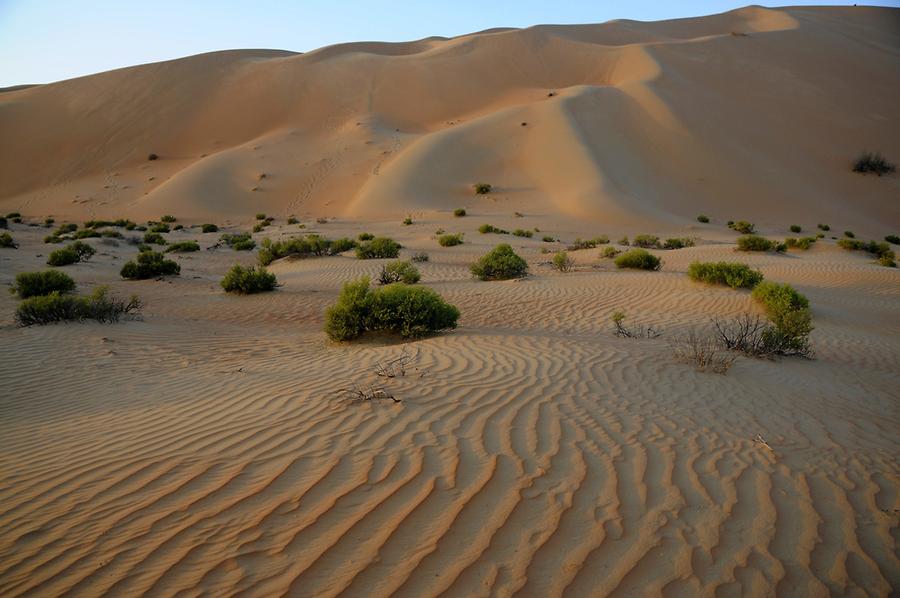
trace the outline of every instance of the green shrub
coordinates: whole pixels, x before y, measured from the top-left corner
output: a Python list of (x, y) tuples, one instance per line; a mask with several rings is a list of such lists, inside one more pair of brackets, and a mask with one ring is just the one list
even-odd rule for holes
[(651, 254), (644, 249), (638, 248), (630, 250), (615, 258), (615, 265), (619, 268), (643, 269), (648, 270), (657, 271), (661, 269), (661, 262), (660, 258)]
[(325, 331), (332, 340), (341, 341), (352, 340), (367, 331), (384, 331), (398, 334), (407, 338), (420, 337), (456, 327), (460, 310), (445, 302), (433, 289), (396, 283), (377, 289), (370, 289), (368, 277), (345, 284), (336, 304), (330, 307), (326, 313)]
[(892, 234), (891, 234), (884, 237), (885, 241), (886, 241), (892, 244), (899, 245), (900, 245), (900, 236)]
[(556, 242), (556, 240), (553, 236), (546, 235), (542, 237), (542, 241), (544, 242), (551, 243)]
[(47, 217), (44, 221), (44, 227), (49, 228), (55, 223), (55, 219), (51, 217)]
[(402, 222), (403, 225), (408, 226), (413, 224), (413, 220), (409, 217), (406, 217)]
[(277, 280), (275, 274), (268, 272), (263, 266), (258, 269), (252, 266), (246, 268), (236, 263), (226, 274), (220, 283), (223, 289), (227, 292), (241, 294), (251, 294), (270, 291), (274, 290), (277, 285)]
[(162, 253), (150, 251), (139, 253), (134, 260), (127, 262), (122, 268), (120, 272), (121, 276), (126, 279), (146, 279), (158, 276), (177, 275), (180, 273), (180, 267), (178, 263), (174, 261), (166, 259)]
[(563, 273), (569, 272), (573, 268), (575, 263), (574, 259), (569, 256), (567, 252), (562, 251), (555, 254), (552, 260), (552, 264), (553, 268)]
[(512, 234), (515, 236), (519, 237), (532, 238), (534, 233), (530, 230), (519, 229), (515, 229)]
[(455, 217), (462, 217), (466, 216), (466, 210), (463, 208), (456, 208), (453, 213)]
[(340, 238), (330, 242), (329, 253), (331, 255), (336, 255), (354, 249), (357, 245), (356, 241), (348, 238)]
[(808, 299), (787, 284), (780, 284), (764, 280), (753, 289), (752, 297), (763, 305), (767, 315), (774, 325), (777, 333), (782, 335), (788, 346), (795, 348), (808, 347), (808, 337), (812, 329)]
[(161, 222), (166, 223), (173, 223), (177, 221), (177, 220), (174, 216), (170, 215), (163, 215), (161, 218)]
[(299, 223), (299, 220), (294, 216), (289, 216), (286, 221), (288, 225), (294, 225)]
[(74, 232), (70, 238), (76, 239), (93, 238), (97, 238), (101, 237), (101, 232), (91, 229), (85, 229)]
[(384, 285), (400, 282), (407, 284), (415, 284), (422, 278), (417, 268), (410, 262), (403, 260), (389, 263), (383, 266), (381, 272), (379, 279), (379, 284)]
[(772, 251), (776, 249), (778, 244), (761, 236), (755, 235), (745, 235), (737, 239), (737, 250), (742, 251)]
[(858, 250), (865, 251), (873, 255), (881, 265), (889, 267), (895, 267), (895, 254), (888, 243), (874, 241), (864, 242), (859, 240), (843, 238), (838, 241), (838, 246), (846, 250)]
[(310, 234), (303, 237), (298, 237), (280, 240), (274, 242), (267, 238), (262, 241), (262, 245), (258, 256), (260, 264), (264, 266), (278, 259), (290, 256), (297, 258), (319, 257), (329, 255), (336, 255), (352, 249), (357, 245), (355, 241), (347, 238), (338, 239), (333, 241), (316, 234)]
[(472, 274), (482, 280), (502, 280), (523, 277), (527, 272), (528, 267), (526, 261), (515, 253), (509, 244), (500, 244), (483, 256), (475, 263), (470, 266)]
[(92, 247), (80, 241), (77, 241), (63, 248), (55, 250), (48, 256), (47, 264), (53, 266), (64, 266), (83, 261), (87, 261), (95, 254), (96, 250)]
[(800, 233), (802, 229), (800, 225), (790, 225), (789, 230), (794, 233)]
[(207, 224), (202, 224), (201, 229), (202, 233), (211, 233), (218, 232), (219, 229), (217, 225), (209, 223), (205, 223)]
[(255, 219), (258, 220), (265, 220), (267, 216), (266, 215), (265, 213), (258, 213), (255, 215)]
[(167, 224), (163, 223), (153, 223), (149, 228), (150, 232), (159, 233), (166, 233), (170, 232), (170, 228)]
[(264, 223), (255, 224), (252, 230), (253, 233), (257, 233), (263, 231), (265, 227)]
[(403, 247), (391, 238), (383, 237), (377, 237), (369, 241), (361, 243), (357, 246), (356, 250), (357, 258), (362, 259), (395, 258), (399, 256), (399, 250)]
[(424, 252), (417, 252), (410, 258), (414, 262), (428, 262), (429, 258), (428, 254)]
[(567, 248), (568, 251), (574, 251), (595, 248), (598, 244), (603, 244), (609, 241), (605, 236), (601, 236), (594, 239), (582, 240), (580, 237), (575, 239)]
[(59, 236), (65, 235), (72, 232), (77, 231), (78, 225), (73, 223), (67, 223), (59, 226), (55, 231), (54, 235)]
[(817, 225), (817, 228), (823, 231), (828, 231), (830, 230), (830, 226), (827, 224), (821, 224), (821, 223)]
[(100, 233), (101, 237), (106, 238), (114, 238), (121, 239), (125, 237), (121, 232), (113, 230), (105, 230)]
[(794, 248), (804, 250), (810, 249), (812, 245), (817, 241), (816, 237), (803, 237), (798, 239), (794, 238), (787, 238), (784, 243), (787, 248)]
[(6, 218), (13, 219), (22, 217), (21, 213), (17, 212), (11, 212), (6, 215)]
[(66, 293), (74, 290), (76, 285), (73, 279), (66, 274), (57, 270), (47, 270), (39, 272), (23, 272), (18, 274), (15, 279), (15, 284), (10, 290), (23, 299), (35, 296), (46, 295), (52, 292)]
[(177, 253), (186, 252), (192, 252), (199, 251), (200, 248), (198, 242), (190, 240), (192, 241), (187, 241), (179, 242), (172, 244), (167, 247), (166, 252), (179, 252)]
[(614, 258), (621, 252), (614, 247), (610, 246), (604, 248), (600, 255), (604, 258)]
[(43, 325), (63, 321), (80, 321), (92, 319), (102, 323), (116, 323), (124, 315), (136, 314), (142, 307), (140, 300), (134, 295), (127, 301), (109, 294), (107, 287), (98, 287), (90, 297), (79, 297), (54, 291), (45, 295), (33, 296), (21, 302), (16, 311), (15, 318), (19, 326)]
[(439, 236), (445, 234), (445, 230), (443, 228), (439, 228), (435, 231), (435, 235)]
[(448, 247), (459, 245), (463, 243), (463, 233), (458, 233), (456, 234), (445, 234), (438, 237), (438, 241), (441, 246)]
[(255, 248), (255, 243), (251, 237), (251, 233), (235, 233), (233, 234), (224, 234), (219, 239), (235, 251), (248, 251)]
[(6, 217), (0, 216), (0, 229), (8, 229), (8, 221)]
[(896, 167), (894, 164), (890, 163), (879, 153), (863, 152), (854, 163), (853, 168), (853, 172), (865, 173), (872, 172), (880, 176), (893, 172)]
[(490, 193), (492, 189), (492, 185), (487, 183), (477, 183), (473, 186), (477, 195), (486, 194)]
[(628, 236), (625, 236), (620, 239), (619, 239), (617, 243), (624, 246), (629, 246), (629, 240)]
[(632, 243), (633, 246), (643, 248), (655, 248), (659, 247), (659, 236), (643, 234), (635, 236), (635, 237)]
[(372, 234), (367, 232), (362, 232), (364, 233), (360, 233), (357, 237), (358, 241), (368, 241), (373, 239), (376, 237)]
[(738, 222), (729, 221), (728, 227), (742, 234), (749, 235), (753, 234), (755, 231), (755, 225), (749, 222), (745, 221), (736, 221)]
[(0, 234), (0, 248), (17, 248), (18, 244), (14, 240), (10, 234), (5, 232), (5, 233)]
[(705, 215), (701, 215), (703, 214), (697, 216), (697, 221), (701, 223), (709, 223), (710, 219)]
[(844, 236), (850, 238), (855, 238), (855, 236), (854, 232), (847, 230), (848, 231), (844, 231)]
[(143, 242), (149, 244), (164, 245), (162, 246), (169, 244), (164, 237), (160, 233), (156, 232), (148, 232), (143, 235)]
[(693, 262), (688, 269), (688, 275), (693, 280), (710, 284), (718, 284), (727, 285), (733, 288), (745, 288), (752, 289), (764, 279), (761, 272), (751, 269), (748, 265), (741, 263), (717, 262)]
[(505, 230), (497, 228), (492, 225), (488, 224), (484, 224), (479, 227), (478, 231), (482, 234), (487, 234), (491, 233), (496, 234), (509, 234), (509, 232)]
[(662, 247), (669, 250), (676, 249), (680, 249), (688, 247), (693, 247), (695, 244), (695, 240), (692, 238), (668, 238), (664, 243)]
[(896, 267), (895, 256), (894, 252), (892, 250), (889, 254), (885, 254), (878, 257), (878, 261), (880, 265), (887, 267)]

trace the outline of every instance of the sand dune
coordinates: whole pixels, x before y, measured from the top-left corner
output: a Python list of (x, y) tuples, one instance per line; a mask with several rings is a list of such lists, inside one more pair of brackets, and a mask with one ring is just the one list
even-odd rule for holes
[[(334, 238), (369, 232), (398, 239), (404, 258), (426, 250), (421, 281), (461, 309), (459, 329), (412, 343), (381, 336), (338, 345), (323, 334), (323, 313), (349, 279), (377, 275), (385, 262), (342, 256), (273, 262), (281, 288), (261, 295), (226, 296), (218, 282), (233, 263), (255, 264), (255, 253), (232, 251), (191, 227), (165, 234), (170, 241), (197, 239), (202, 251), (176, 255), (182, 276), (129, 283), (117, 274), (135, 248), (86, 239), (99, 250), (93, 260), (65, 267), (83, 293), (103, 283), (147, 303), (141, 322), (15, 327), (16, 298), (0, 291), (0, 596), (756, 596), (895, 595), (900, 587), (900, 402), (900, 274), (863, 253), (840, 250), (830, 236), (849, 228), (865, 239), (900, 233), (900, 178), (852, 174), (848, 165), (863, 148), (900, 160), (900, 9), (853, 8), (746, 8), (717, 16), (661, 22), (494, 29), (451, 39), (343, 44), (301, 54), (266, 49), (221, 52), (0, 92), (0, 213), (20, 211), (27, 222), (9, 224), (19, 249), (0, 249), (0, 286), (46, 265), (43, 219), (154, 218), (173, 213), (186, 225), (215, 221), (226, 232), (248, 230), (256, 211), (279, 217), (257, 240), (316, 232)], [(798, 288), (812, 303), (814, 360), (739, 358), (727, 375), (703, 373), (674, 360), (666, 339), (760, 308), (747, 292), (693, 283), (685, 274), (692, 260), (737, 260)], [(698, 237), (697, 246), (664, 252), (661, 272), (619, 271), (595, 249), (572, 252), (576, 270), (558, 274), (542, 249), (558, 250), (576, 238), (637, 233)], [(788, 236), (788, 224), (830, 223), (833, 229), (809, 251), (739, 255), (726, 219), (747, 219), (772, 238)], [(499, 242), (511, 242), (532, 270), (523, 281), (473, 281), (468, 265)], [(637, 340), (614, 337), (609, 316), (623, 308), (634, 323), (659, 325), (663, 338)], [(401, 401), (346, 401), (342, 387), (382, 384)], [(406, 377), (376, 378), (375, 365), (407, 352), (416, 358)], [(482, 224), (541, 230), (532, 239), (477, 233)], [(434, 238), (438, 228), (465, 233), (465, 244), (444, 249)], [(491, 195), (475, 196), (476, 180), (494, 184)], [(304, 230), (284, 223), (290, 213), (302, 218)]]

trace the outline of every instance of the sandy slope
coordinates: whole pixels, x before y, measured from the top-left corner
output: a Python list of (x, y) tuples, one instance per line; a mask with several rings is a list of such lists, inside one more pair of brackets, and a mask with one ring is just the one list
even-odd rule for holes
[[(408, 43), (360, 43), (339, 45), (304, 54), (262, 50), (229, 51), (124, 69), (0, 94), (0, 210), (73, 216), (130, 214), (151, 217), (167, 211), (198, 218), (211, 212), (239, 218), (260, 209), (271, 213), (394, 219), (407, 213), (450, 209), (467, 200), (471, 183), (485, 179), (498, 187), (496, 201), (551, 215), (600, 219), (615, 226), (685, 223), (699, 212), (726, 208), (765, 225), (816, 213), (872, 234), (880, 222), (900, 220), (898, 183), (856, 178), (847, 166), (864, 148), (900, 156), (900, 132), (895, 113), (900, 100), (900, 10), (859, 7), (769, 9), (750, 7), (721, 15), (655, 23), (623, 21), (581, 26), (539, 26), (524, 30), (493, 30), (452, 39), (434, 38)], [(150, 151), (163, 157), (148, 163)]]

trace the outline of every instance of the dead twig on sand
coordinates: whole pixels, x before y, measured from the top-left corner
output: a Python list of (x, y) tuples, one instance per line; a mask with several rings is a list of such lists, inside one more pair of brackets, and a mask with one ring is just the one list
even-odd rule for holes
[(339, 389), (337, 392), (343, 394), (346, 399), (353, 401), (360, 401), (391, 400), (395, 403), (401, 402), (401, 399), (396, 398), (383, 389), (378, 387), (371, 387), (367, 389), (362, 389), (357, 386), (350, 388)]
[(726, 373), (735, 361), (737, 356), (723, 348), (715, 337), (701, 337), (692, 329), (687, 335), (671, 338), (670, 345), (676, 360), (694, 365), (697, 370), (704, 371), (710, 371), (722, 374)]
[(646, 338), (651, 339), (656, 338), (662, 335), (662, 331), (651, 326), (646, 327), (642, 325), (632, 328), (628, 328), (623, 325), (626, 316), (624, 312), (620, 311), (615, 311), (611, 318), (615, 325), (615, 335), (624, 338)]
[(394, 359), (384, 362), (378, 361), (375, 365), (375, 374), (380, 377), (390, 378), (401, 377), (405, 376), (408, 368), (414, 362), (418, 355), (410, 355), (404, 348), (401, 355)]

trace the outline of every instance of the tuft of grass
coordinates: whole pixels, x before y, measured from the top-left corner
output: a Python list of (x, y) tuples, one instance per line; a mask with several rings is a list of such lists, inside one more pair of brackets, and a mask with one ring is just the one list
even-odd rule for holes
[(747, 264), (724, 262), (692, 262), (688, 269), (688, 275), (693, 280), (710, 284), (719, 284), (729, 286), (734, 289), (741, 288), (752, 289), (764, 279), (761, 272), (751, 269)]
[(574, 259), (565, 251), (562, 251), (555, 254), (551, 263), (552, 267), (560, 272), (565, 273), (571, 271), (575, 263)]
[(202, 224), (201, 229), (202, 233), (211, 233), (218, 232), (219, 229), (217, 225), (209, 223), (204, 223), (206, 224)]
[(541, 238), (543, 242), (551, 243), (556, 242), (556, 240), (553, 236), (545, 235)]
[(454, 210), (453, 215), (456, 217), (465, 217), (467, 213), (465, 209), (463, 208), (458, 208)]
[(166, 259), (162, 253), (150, 251), (138, 253), (135, 259), (126, 263), (121, 269), (120, 274), (124, 279), (146, 279), (159, 276), (178, 275), (180, 272), (180, 267), (178, 263), (174, 261)]
[(515, 236), (519, 237), (532, 238), (534, 234), (531, 230), (520, 229), (516, 229), (511, 233)]
[(445, 234), (438, 237), (438, 241), (441, 246), (448, 247), (454, 246), (458, 245), (463, 244), (463, 233), (458, 233), (454, 234)]
[(603, 250), (600, 255), (600, 257), (605, 258), (614, 258), (619, 255), (620, 251), (614, 247), (610, 246), (606, 246)]
[(254, 249), (256, 244), (251, 237), (251, 233), (235, 233), (233, 234), (224, 234), (219, 239), (235, 251), (248, 251)]
[(896, 165), (887, 161), (880, 153), (864, 152), (856, 159), (853, 165), (853, 171), (861, 173), (874, 173), (880, 176), (896, 171)]
[(658, 236), (645, 234), (635, 236), (635, 237), (632, 243), (633, 247), (646, 248), (658, 248), (660, 245)]
[(165, 215), (161, 216), (160, 221), (164, 223), (173, 223), (177, 221), (176, 217), (175, 217), (171, 215), (167, 214)]
[(421, 279), (421, 275), (419, 271), (410, 261), (400, 260), (383, 265), (379, 278), (379, 284), (386, 285), (401, 282), (405, 284), (415, 284)]
[(644, 249), (640, 248), (635, 248), (624, 253), (615, 258), (615, 264), (618, 268), (639, 269), (657, 271), (661, 269), (662, 263), (659, 257), (655, 256)]
[(884, 237), (885, 241), (886, 241), (892, 244), (899, 245), (900, 245), (900, 236), (892, 234), (889, 234)]
[(477, 183), (473, 185), (473, 187), (476, 193), (480, 195), (489, 194), (492, 190), (492, 185), (487, 183)]
[(819, 230), (826, 231), (830, 231), (830, 226), (827, 224), (820, 224), (822, 223), (816, 225)]
[(709, 223), (710, 221), (709, 217), (705, 215), (702, 214), (697, 216), (696, 220), (701, 223)]
[(790, 237), (792, 238), (786, 238), (784, 244), (787, 248), (792, 249), (808, 250), (816, 242), (817, 238), (815, 237), (803, 237), (798, 239)]
[(628, 236), (624, 236), (617, 241), (617, 244), (624, 246), (628, 246), (630, 245)]
[(896, 256), (894, 251), (890, 249), (890, 245), (884, 242), (880, 243), (876, 241), (863, 242), (859, 240), (845, 238), (838, 241), (838, 246), (846, 250), (856, 250), (865, 251), (873, 255), (881, 265), (888, 267), (896, 267), (895, 260)]
[(472, 274), (481, 280), (501, 280), (519, 278), (526, 275), (528, 269), (527, 262), (515, 253), (509, 244), (500, 244), (469, 267)]
[(852, 231), (847, 230), (843, 232), (844, 236), (853, 239), (851, 238), (855, 238), (855, 233)]
[(265, 213), (256, 213), (255, 215), (255, 219), (261, 221), (266, 219), (267, 217)]
[(364, 232), (359, 234), (357, 238), (359, 242), (360, 241), (369, 241), (375, 238), (376, 237), (372, 234), (367, 232)]
[(789, 230), (794, 233), (799, 233), (803, 230), (802, 229), (800, 225), (791, 224), (793, 225), (790, 225)]
[(46, 295), (34, 296), (25, 300), (18, 306), (15, 316), (16, 321), (19, 326), (43, 325), (63, 321), (80, 321), (92, 319), (102, 323), (116, 323), (123, 317), (136, 315), (142, 307), (141, 301), (134, 295), (127, 301), (110, 294), (106, 286), (96, 288), (91, 296), (79, 297), (54, 291)]
[(399, 250), (403, 247), (391, 238), (383, 237), (377, 237), (371, 240), (361, 243), (356, 247), (356, 252), (357, 258), (363, 259), (398, 258)]
[(424, 252), (417, 252), (410, 258), (414, 262), (420, 263), (429, 261), (429, 255)]
[(77, 241), (63, 248), (55, 250), (48, 257), (47, 264), (53, 266), (63, 266), (89, 260), (96, 252), (94, 248), (87, 244), (80, 241)]
[(164, 246), (168, 244), (166, 240), (160, 233), (156, 232), (146, 232), (143, 236), (143, 242), (147, 244), (151, 244), (162, 245)]
[(351, 239), (345, 238), (331, 240), (316, 234), (311, 234), (304, 236), (275, 241), (267, 238), (263, 240), (258, 258), (261, 265), (265, 266), (278, 259), (286, 257), (304, 258), (337, 255), (356, 247), (357, 243)]
[(192, 252), (199, 251), (200, 248), (198, 242), (191, 240), (189, 241), (178, 242), (168, 246), (165, 253), (176, 252), (180, 253), (185, 252)]
[(692, 238), (687, 237), (683, 238), (669, 238), (662, 244), (662, 248), (670, 250), (675, 249), (680, 249), (688, 247), (693, 247), (695, 244), (695, 240)]
[(12, 248), (14, 249), (18, 247), (18, 245), (14, 240), (10, 233), (6, 232), (0, 234), (0, 248)]
[(57, 270), (46, 270), (38, 272), (23, 272), (16, 275), (14, 286), (9, 290), (23, 299), (36, 296), (47, 295), (53, 292), (63, 294), (73, 291), (76, 285), (73, 279), (66, 274)]
[(275, 289), (277, 285), (277, 280), (275, 274), (268, 272), (263, 266), (258, 269), (252, 266), (246, 267), (235, 264), (226, 274), (219, 283), (226, 292), (240, 294), (251, 294), (271, 291)]
[(286, 221), (288, 225), (294, 225), (299, 224), (299, 219), (298, 219), (294, 216), (289, 216)]
[(157, 223), (149, 224), (149, 232), (160, 233), (166, 233), (170, 232), (170, 228), (168, 224), (162, 223)]
[(755, 251), (764, 252), (778, 250), (779, 244), (775, 242), (758, 235), (745, 235), (737, 239), (737, 250), (746, 252)]
[(406, 217), (402, 222), (402, 223), (404, 226), (408, 226), (413, 224), (413, 221), (411, 217)]
[(478, 229), (479, 233), (484, 234), (490, 234), (488, 233), (497, 234), (509, 234), (509, 231), (504, 230), (493, 226), (489, 224), (483, 224)]
[(742, 221), (728, 221), (728, 228), (732, 229), (739, 233), (746, 235), (750, 235), (755, 233), (755, 225), (749, 222), (741, 220)]

